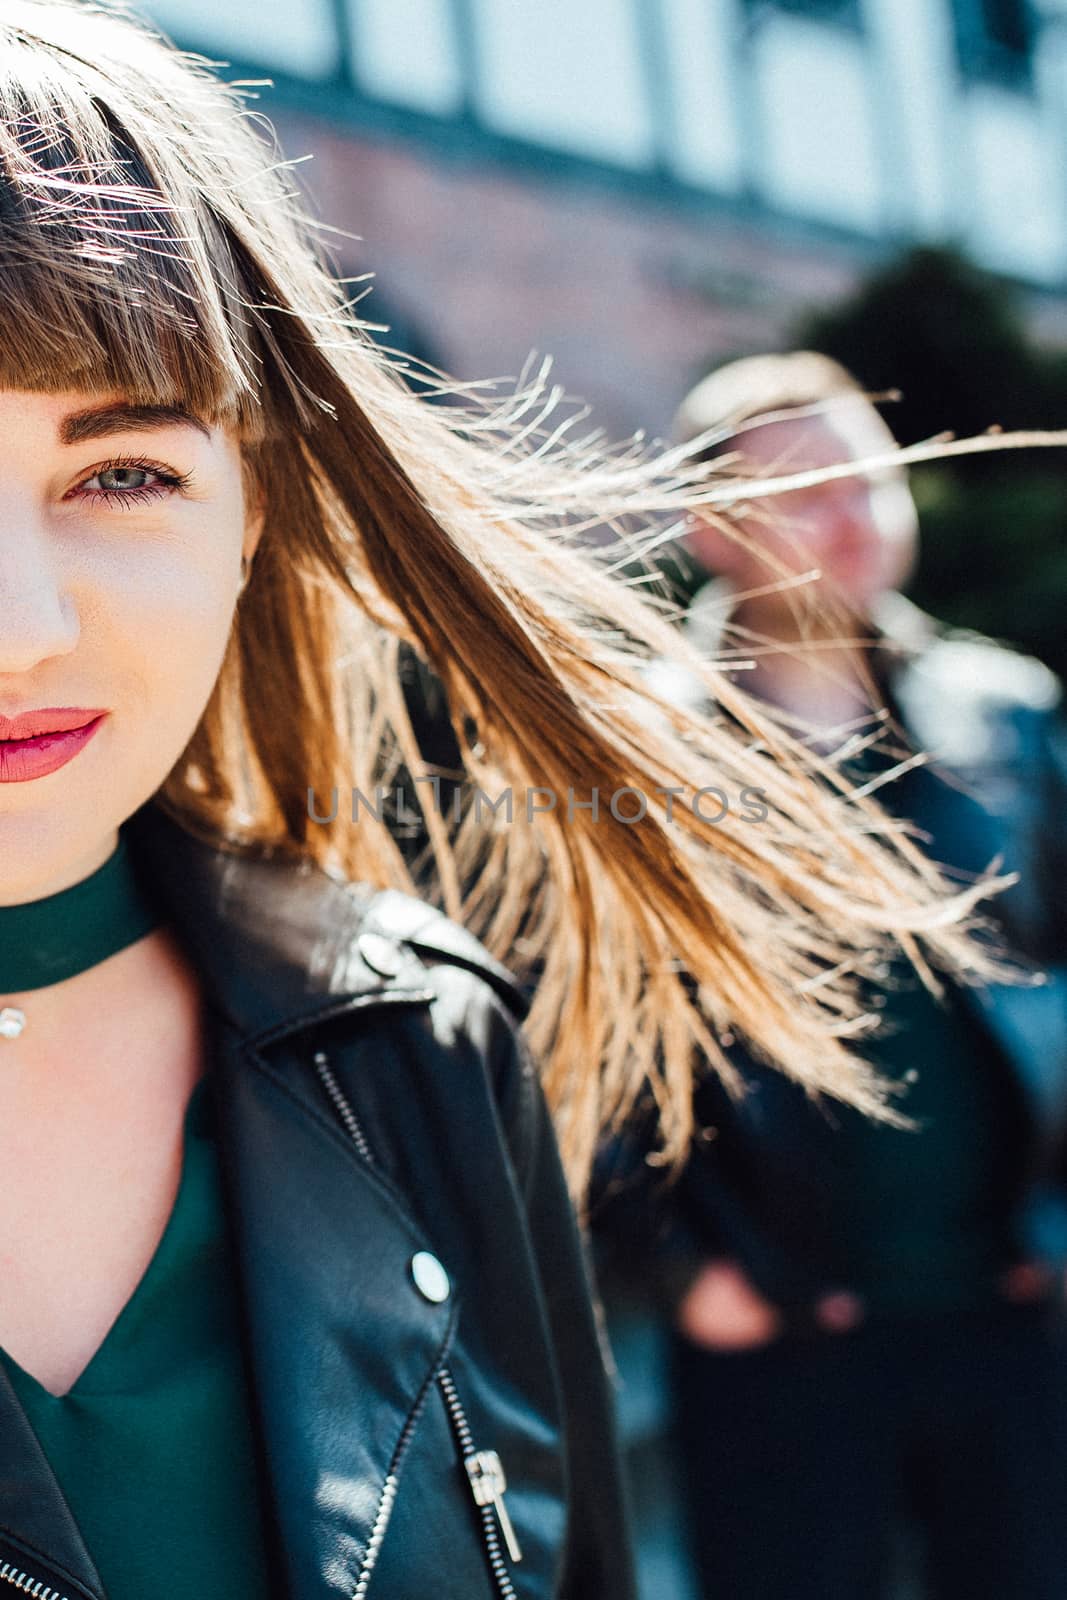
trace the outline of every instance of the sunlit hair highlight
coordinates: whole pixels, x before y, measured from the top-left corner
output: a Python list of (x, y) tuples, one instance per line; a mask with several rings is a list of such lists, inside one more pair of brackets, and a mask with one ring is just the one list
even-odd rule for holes
[[(520, 974), (540, 973), (525, 1033), (541, 1068), (574, 1192), (580, 1196), (599, 1135), (649, 1083), (659, 1100), (665, 1154), (678, 1157), (692, 1132), (692, 1076), (704, 1060), (740, 1089), (721, 1040), (730, 1029), (805, 1087), (894, 1119), (888, 1091), (852, 1047), (879, 1019), (865, 1007), (862, 985), (899, 946), (936, 991), (939, 971), (970, 981), (995, 971), (975, 904), (989, 884), (949, 885), (903, 829), (782, 728), (775, 715), (684, 642), (665, 592), (621, 580), (617, 566), (646, 556), (708, 485), (698, 448), (582, 435), (542, 367), (504, 398), (420, 372), (379, 347), (331, 275), (284, 163), (243, 95), (118, 11), (58, 0), (8, 0), (0, 24), (0, 385), (56, 392), (81, 388), (151, 404), (177, 404), (236, 433), (267, 518), (217, 685), (194, 737), (161, 788), (160, 802), (190, 830), (228, 849), (309, 858), (351, 879), (413, 889), (398, 842), (372, 814), (312, 822), (307, 789), (373, 792), (404, 764), (421, 767), (397, 674), (397, 642), (405, 639), (443, 680), (471, 789), (601, 793), (601, 812), (466, 816), (457, 837), (431, 813), (434, 877), (422, 887)], [(651, 656), (675, 660), (700, 676), (716, 709), (708, 716), (674, 706), (655, 692), (642, 669)], [(756, 824), (734, 809), (714, 824), (662, 792), (761, 788), (769, 816)], [(621, 788), (637, 789), (649, 807), (641, 823), (616, 821), (606, 803)], [(593, 551), (582, 535), (607, 528), (622, 542)]]

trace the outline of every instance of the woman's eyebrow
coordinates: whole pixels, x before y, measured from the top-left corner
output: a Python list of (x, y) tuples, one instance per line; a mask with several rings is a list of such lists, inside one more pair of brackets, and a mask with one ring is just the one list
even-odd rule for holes
[(121, 401), (88, 408), (68, 414), (58, 425), (59, 443), (71, 445), (121, 432), (138, 431), (177, 425), (195, 428), (208, 438), (212, 436), (206, 424), (181, 406), (165, 405), (131, 405)]

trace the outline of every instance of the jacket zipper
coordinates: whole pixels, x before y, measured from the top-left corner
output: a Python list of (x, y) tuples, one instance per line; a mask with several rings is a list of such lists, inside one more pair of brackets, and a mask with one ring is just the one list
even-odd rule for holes
[[(518, 1563), (523, 1557), (504, 1500), (506, 1477), (497, 1451), (480, 1451), (475, 1447), (471, 1430), (449, 1369), (443, 1365), (434, 1373), (459, 1447), (482, 1529), (488, 1561), (501, 1600), (517, 1600), (501, 1547), (494, 1512), (512, 1560)], [(429, 1391), (428, 1384), (405, 1427), (377, 1505), (371, 1536), (352, 1600), (364, 1600), (397, 1493), (399, 1464)], [(364, 1161), (372, 1167), (376, 1163), (360, 1121), (337, 1081), (323, 1050), (314, 1054), (315, 1069), (338, 1116)]]
[(504, 1501), (506, 1481), (499, 1455), (494, 1451), (477, 1451), (449, 1369), (443, 1367), (438, 1375), (438, 1380), (463, 1458), (472, 1492), (482, 1525), (489, 1562), (501, 1600), (515, 1600), (515, 1593), (502, 1552), (494, 1516), (495, 1509), (512, 1561), (517, 1562), (523, 1558)]
[(378, 1500), (369, 1541), (358, 1576), (352, 1600), (365, 1600), (389, 1522), (398, 1489), (401, 1464), (431, 1390), (432, 1379), (425, 1384), (404, 1426)]
[(39, 1600), (66, 1600), (59, 1590), (44, 1585), (42, 1580), (34, 1578), (7, 1561), (0, 1563), (0, 1580), (24, 1592), (28, 1592)]
[(324, 1052), (317, 1051), (314, 1058), (316, 1070), (341, 1121), (364, 1161), (369, 1165), (374, 1166), (374, 1159), (364, 1132), (350, 1104), (340, 1088)]

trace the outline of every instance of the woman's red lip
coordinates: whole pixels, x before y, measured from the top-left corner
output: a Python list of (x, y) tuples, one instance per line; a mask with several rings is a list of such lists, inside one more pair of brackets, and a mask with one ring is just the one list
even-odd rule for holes
[(78, 731), (87, 726), (89, 719), (67, 727), (59, 726), (39, 729), (36, 733), (16, 736), (8, 734), (0, 735), (0, 744), (23, 744), (65, 733)]
[(0, 783), (23, 782), (45, 776), (67, 764), (91, 739), (103, 722), (107, 712), (100, 712), (84, 725), (18, 739), (0, 739)]
[(10, 718), (0, 713), (0, 741), (18, 741), (73, 730), (84, 726), (104, 713), (102, 708), (46, 707), (24, 712)]

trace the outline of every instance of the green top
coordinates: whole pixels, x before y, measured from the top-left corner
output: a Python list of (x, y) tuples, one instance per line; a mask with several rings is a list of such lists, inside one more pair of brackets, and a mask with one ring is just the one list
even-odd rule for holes
[(254, 1453), (206, 1080), (199, 1080), (186, 1112), (183, 1168), (175, 1206), (147, 1270), (85, 1371), (66, 1395), (54, 1397), (1, 1350), (0, 1357), (57, 1478), (111, 1600), (261, 1600), (270, 1593)]

